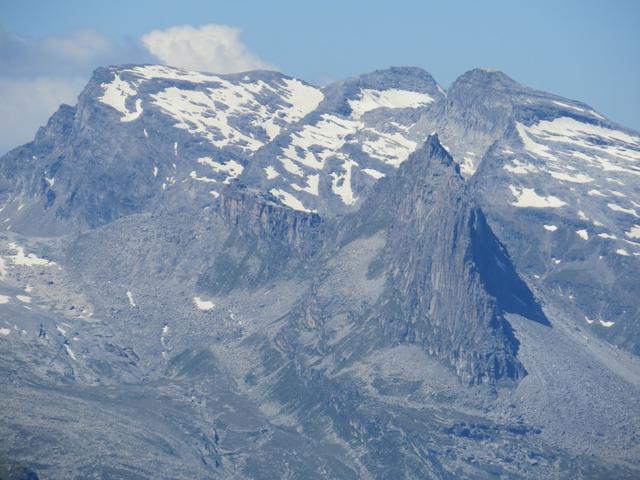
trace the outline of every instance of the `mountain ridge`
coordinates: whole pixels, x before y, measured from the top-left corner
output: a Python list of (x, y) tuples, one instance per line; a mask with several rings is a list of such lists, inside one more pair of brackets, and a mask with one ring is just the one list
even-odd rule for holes
[(31, 142), (0, 157), (0, 354), (4, 406), (0, 416), (0, 472), (6, 459), (45, 478), (98, 475), (125, 478), (479, 478), (636, 477), (639, 471), (640, 379), (637, 266), (639, 261), (640, 135), (618, 127), (586, 105), (519, 85), (501, 72), (470, 71), (445, 92), (425, 70), (402, 67), (381, 70), (319, 88), (274, 71), (223, 75), (193, 72), (155, 65), (100, 68), (76, 107), (62, 106)]

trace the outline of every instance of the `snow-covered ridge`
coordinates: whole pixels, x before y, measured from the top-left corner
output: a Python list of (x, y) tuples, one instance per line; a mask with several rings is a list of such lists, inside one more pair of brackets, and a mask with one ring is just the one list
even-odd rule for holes
[(604, 117), (593, 110), (581, 107), (567, 103), (554, 100), (552, 103), (563, 108), (575, 111), (584, 114), (586, 113), (595, 117), (598, 119), (603, 120), (606, 118)]
[[(352, 184), (354, 168), (360, 170), (375, 181), (385, 175), (376, 168), (364, 168), (344, 150), (356, 147), (371, 160), (395, 167), (399, 167), (418, 146), (417, 142), (409, 138), (409, 126), (390, 121), (383, 129), (370, 126), (363, 117), (369, 112), (378, 109), (412, 109), (426, 107), (435, 100), (427, 93), (392, 88), (379, 90), (365, 88), (360, 90), (356, 97), (346, 100), (352, 112), (347, 116), (325, 113), (319, 116), (318, 121), (306, 125), (291, 134), (289, 145), (281, 149), (281, 154), (277, 158), (277, 164), (264, 167), (265, 180), (280, 182), (279, 188), (272, 188), (271, 192), (284, 204), (297, 210), (312, 211), (299, 196), (300, 192), (315, 196), (319, 195), (318, 185), (322, 176), (326, 177), (331, 192), (345, 205), (353, 205), (357, 200)], [(328, 160), (340, 165), (326, 172)], [(289, 183), (284, 185), (281, 175), (290, 177)]]
[[(139, 66), (113, 71), (113, 80), (102, 84), (103, 94), (98, 100), (121, 113), (120, 121), (129, 122), (138, 119), (143, 111), (143, 105), (152, 104), (174, 119), (174, 126), (205, 138), (214, 146), (220, 148), (231, 146), (250, 151), (254, 151), (275, 138), (286, 125), (297, 121), (317, 108), (324, 96), (321, 90), (295, 79), (274, 76), (269, 82), (246, 75), (239, 80), (213, 75), (160, 66)], [(142, 87), (155, 80), (171, 80), (173, 84), (148, 95), (141, 92)]]
[[(99, 101), (117, 111), (121, 122), (144, 122), (141, 128), (145, 139), (153, 140), (149, 124), (140, 119), (159, 111), (167, 117), (173, 127), (205, 140), (213, 149), (190, 158), (195, 163), (188, 171), (188, 179), (199, 184), (226, 184), (239, 177), (248, 165), (244, 160), (293, 126), (288, 137), (273, 161), (260, 167), (265, 189), (275, 195), (284, 205), (303, 211), (314, 211), (322, 196), (332, 196), (345, 206), (356, 204), (358, 185), (370, 184), (389, 173), (388, 167), (397, 168), (419, 145), (410, 131), (412, 125), (409, 111), (430, 106), (441, 93), (427, 83), (420, 87), (361, 88), (344, 94), (349, 113), (324, 111), (298, 127), (294, 125), (316, 110), (325, 98), (323, 91), (298, 80), (270, 72), (255, 72), (233, 75), (216, 75), (157, 65), (113, 68), (101, 74)], [(180, 180), (175, 175), (165, 178), (159, 165), (151, 165), (151, 176), (160, 180), (163, 191)], [(380, 122), (381, 115), (407, 119), (398, 121)], [(218, 149), (226, 149), (231, 156), (219, 153)], [(373, 113), (379, 110), (386, 111), (380, 115)], [(178, 156), (176, 143), (173, 153)]]

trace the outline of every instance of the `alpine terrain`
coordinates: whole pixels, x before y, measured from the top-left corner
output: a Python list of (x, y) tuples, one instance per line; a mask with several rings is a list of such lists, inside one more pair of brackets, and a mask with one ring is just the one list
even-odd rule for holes
[(270, 70), (217, 76), (158, 65), (127, 65), (97, 69), (74, 106), (62, 105), (32, 141), (0, 157), (0, 479), (329, 479), (640, 478), (640, 134), (610, 120), (583, 103), (527, 88), (498, 71), (475, 69), (460, 76), (446, 92), (425, 70), (398, 66), (318, 87)]

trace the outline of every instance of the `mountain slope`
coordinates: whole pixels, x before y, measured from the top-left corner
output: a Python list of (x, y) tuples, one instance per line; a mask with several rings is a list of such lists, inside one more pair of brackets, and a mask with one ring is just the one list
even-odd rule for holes
[(96, 476), (126, 478), (636, 478), (640, 469), (640, 369), (634, 253), (638, 134), (610, 122), (583, 104), (521, 86), (502, 73), (476, 69), (464, 75), (445, 93), (428, 73), (415, 68), (390, 68), (318, 88), (275, 72), (210, 75), (166, 67), (128, 65), (97, 70), (74, 107), (62, 106), (34, 140), (0, 158), (0, 353), (2, 388), (0, 471), (33, 472), (45, 479)]

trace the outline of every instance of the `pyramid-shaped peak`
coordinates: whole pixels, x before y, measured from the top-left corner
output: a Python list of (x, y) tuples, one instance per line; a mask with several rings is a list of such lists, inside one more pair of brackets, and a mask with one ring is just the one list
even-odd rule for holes
[(495, 89), (520, 89), (525, 88), (503, 72), (495, 69), (480, 68), (476, 68), (466, 72), (456, 79), (452, 86), (452, 90), (463, 85), (472, 85), (475, 87), (479, 87)]

